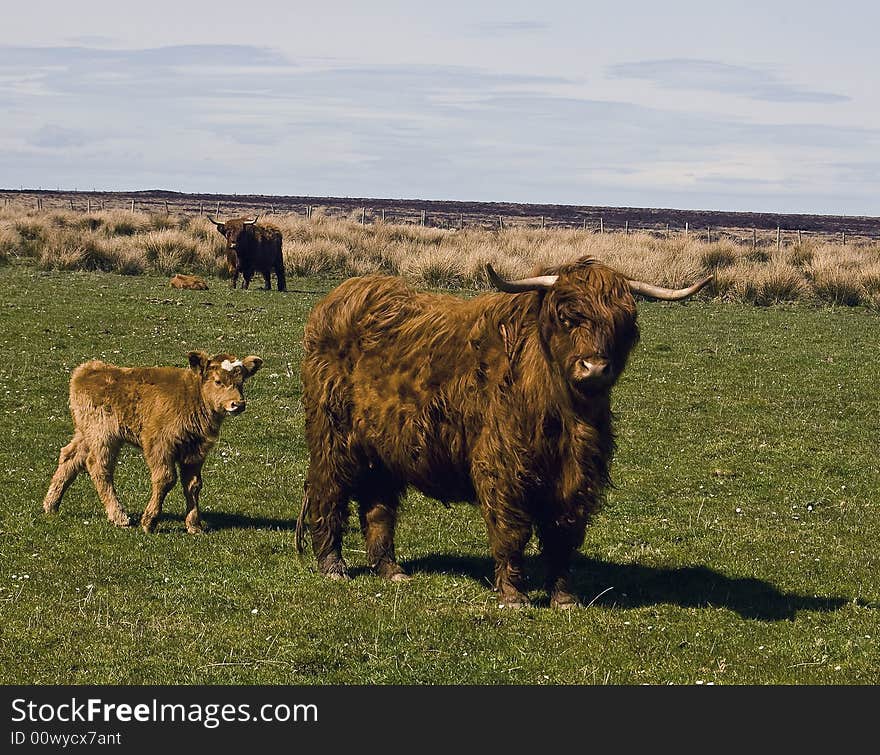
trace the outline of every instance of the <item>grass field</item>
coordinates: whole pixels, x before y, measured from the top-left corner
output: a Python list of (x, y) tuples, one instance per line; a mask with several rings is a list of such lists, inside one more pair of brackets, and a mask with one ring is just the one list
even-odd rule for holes
[[(299, 373), (302, 327), (317, 294), (230, 290), (216, 277), (209, 292), (170, 291), (166, 277), (46, 271), (18, 262), (0, 268), (0, 391), (0, 683), (316, 683), (736, 684), (749, 683), (880, 684), (880, 584), (877, 440), (880, 416), (875, 360), (880, 324), (876, 310), (799, 305), (762, 308), (719, 301), (641, 305), (642, 342), (614, 393), (619, 441), (608, 504), (588, 531), (576, 569), (576, 585), (586, 607), (563, 613), (547, 608), (533, 558), (535, 608), (514, 612), (498, 609), (488, 586), (492, 565), (479, 512), (464, 504), (448, 509), (410, 493), (399, 525), (398, 556), (416, 578), (407, 584), (389, 584), (363, 572), (362, 540), (354, 528), (345, 538), (346, 557), (358, 576), (348, 584), (326, 582), (294, 551), (293, 532), (305, 468)], [(184, 505), (179, 487), (169, 495), (157, 535), (111, 527), (87, 475), (70, 487), (58, 516), (46, 517), (40, 505), (61, 448), (72, 431), (65, 399), (70, 368), (92, 357), (123, 364), (184, 364), (187, 349), (260, 354), (266, 365), (248, 385), (249, 411), (226, 422), (220, 442), (205, 466), (204, 517), (214, 530), (206, 536), (187, 536), (181, 517)], [(148, 476), (137, 450), (128, 449), (117, 468), (117, 488), (128, 511), (139, 514), (148, 498)], [(326, 291), (332, 280), (289, 279), (291, 289)]]

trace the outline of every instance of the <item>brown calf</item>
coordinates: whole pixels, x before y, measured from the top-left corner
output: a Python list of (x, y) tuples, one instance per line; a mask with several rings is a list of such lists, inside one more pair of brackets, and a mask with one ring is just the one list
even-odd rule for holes
[(170, 280), (168, 285), (172, 288), (180, 289), (203, 290), (208, 290), (208, 285), (204, 278), (195, 275), (183, 274), (175, 274)]
[(70, 409), (74, 424), (74, 437), (61, 451), (58, 465), (43, 503), (46, 513), (56, 512), (65, 491), (83, 468), (88, 470), (111, 522), (121, 527), (133, 524), (121, 506), (113, 485), (113, 472), (122, 444), (129, 443), (141, 448), (151, 473), (152, 495), (141, 519), (144, 532), (154, 531), (166, 495), (176, 482), (178, 465), (186, 504), (186, 528), (191, 534), (202, 531), (198, 505), (202, 485), (201, 470), (207, 455), (218, 439), (221, 423), (226, 416), (240, 414), (246, 406), (242, 391), (243, 383), (263, 365), (259, 356), (248, 356), (241, 360), (230, 354), (221, 353), (211, 357), (203, 351), (189, 352), (189, 368), (164, 367), (124, 368), (96, 360), (84, 363), (72, 371), (70, 383)]

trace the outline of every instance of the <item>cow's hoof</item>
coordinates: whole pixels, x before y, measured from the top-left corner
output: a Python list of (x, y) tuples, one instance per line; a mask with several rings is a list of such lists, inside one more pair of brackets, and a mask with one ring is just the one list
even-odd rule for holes
[(204, 534), (208, 531), (207, 527), (203, 525), (187, 525), (186, 528), (187, 533), (195, 535)]
[(523, 609), (531, 606), (530, 600), (524, 595), (510, 595), (512, 596), (502, 597), (498, 604), (498, 608), (509, 609)]
[(346, 571), (332, 571), (325, 574), (326, 578), (333, 581), (349, 581), (352, 579)]
[(550, 606), (555, 609), (566, 610), (577, 607), (580, 605), (577, 597), (569, 593), (560, 592), (551, 595)]
[(402, 571), (393, 574), (388, 577), (389, 580), (393, 582), (409, 582), (412, 578), (410, 575)]
[(112, 524), (119, 527), (127, 528), (133, 526), (134, 522), (133, 518), (124, 512), (121, 512), (109, 519)]

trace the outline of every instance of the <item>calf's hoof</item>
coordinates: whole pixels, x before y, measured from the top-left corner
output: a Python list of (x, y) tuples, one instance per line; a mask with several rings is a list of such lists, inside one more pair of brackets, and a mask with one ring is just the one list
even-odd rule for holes
[(109, 517), (108, 518), (110, 522), (116, 526), (126, 528), (132, 526), (133, 522), (132, 517), (124, 512), (120, 512)]
[(196, 535), (201, 534), (206, 534), (210, 528), (202, 522), (196, 523), (186, 523), (186, 530), (188, 534), (192, 534)]
[(142, 531), (147, 534), (151, 534), (155, 532), (157, 524), (157, 519), (146, 519), (142, 518), (140, 524)]

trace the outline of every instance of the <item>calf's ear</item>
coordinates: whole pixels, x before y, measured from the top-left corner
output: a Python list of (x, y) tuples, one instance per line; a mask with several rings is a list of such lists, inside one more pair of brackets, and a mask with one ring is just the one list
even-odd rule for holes
[(251, 355), (241, 359), (243, 370), (245, 371), (246, 377), (250, 377), (263, 366), (263, 361), (259, 356)]
[(205, 370), (210, 360), (210, 356), (203, 351), (188, 351), (188, 357), (190, 368), (199, 373), (204, 373)]

